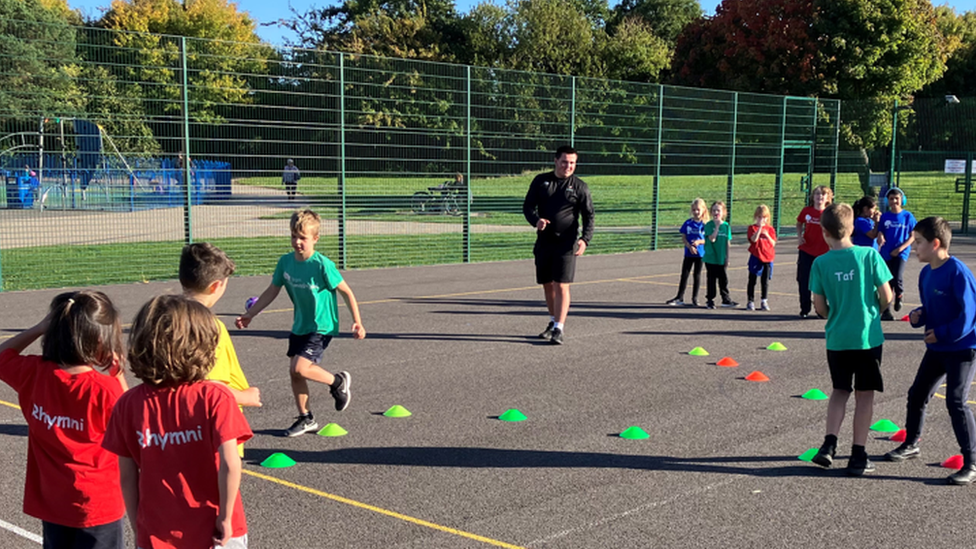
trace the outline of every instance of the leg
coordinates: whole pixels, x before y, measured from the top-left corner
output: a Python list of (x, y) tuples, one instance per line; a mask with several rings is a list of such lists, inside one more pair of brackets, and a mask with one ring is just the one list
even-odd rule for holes
[(908, 392), (906, 420), (906, 444), (917, 444), (923, 428), (926, 407), (934, 394), (946, 372), (938, 353), (927, 350), (920, 364), (914, 381)]
[(715, 272), (718, 265), (716, 265), (705, 263), (706, 275), (706, 299), (709, 303), (713, 302), (716, 295), (717, 274)]
[(761, 292), (761, 299), (766, 300), (768, 296), (768, 287), (771, 274), (772, 267), (770, 263), (763, 263), (763, 271), (760, 276)]
[(833, 389), (828, 404), (826, 427), (826, 434), (837, 437), (843, 422), (846, 411), (846, 404), (852, 392), (848, 391)]
[(974, 375), (974, 351), (970, 350), (951, 352), (953, 356), (947, 360), (946, 369), (946, 404), (954, 432), (966, 465), (976, 464), (976, 422), (967, 401)]
[(556, 312), (556, 282), (549, 282), (544, 284), (543, 285), (547, 309), (550, 316), (557, 319), (559, 322)]
[(297, 355), (292, 357), (290, 369), (291, 384), (296, 405), (300, 414), (303, 415), (308, 413), (308, 406), (309, 392), (307, 380), (314, 381), (328, 385), (332, 385), (335, 380), (335, 376), (312, 362), (307, 357)]
[[(747, 302), (754, 302), (755, 288), (757, 277), (754, 273), (750, 271), (748, 275), (747, 292)], [(765, 289), (765, 280), (762, 285)], [(765, 297), (765, 292), (763, 292), (763, 296)]]
[(797, 272), (798, 292), (800, 304), (800, 315), (808, 315), (812, 308), (812, 302), (811, 293), (809, 289), (809, 283), (810, 273), (814, 257), (806, 252), (799, 250), (797, 260)]
[(701, 280), (701, 276), (703, 261), (701, 257), (695, 257), (693, 262), (694, 268), (693, 289), (692, 298), (693, 302), (697, 301), (699, 295)]
[(728, 286), (728, 279), (726, 267), (725, 265), (718, 265), (717, 275), (721, 298), (723, 303), (729, 303), (732, 301), (730, 297)]
[(561, 324), (565, 323), (570, 305), (570, 283), (556, 282), (553, 286), (554, 301), (553, 306), (554, 315), (556, 322)]
[[(853, 445), (865, 447), (873, 415), (873, 405), (875, 392), (871, 390), (859, 390), (854, 393), (856, 401), (853, 424)], [(840, 422), (836, 427), (840, 428)]]
[(685, 291), (690, 273), (691, 273), (694, 258), (686, 256), (683, 260), (678, 290), (675, 298), (683, 301)]

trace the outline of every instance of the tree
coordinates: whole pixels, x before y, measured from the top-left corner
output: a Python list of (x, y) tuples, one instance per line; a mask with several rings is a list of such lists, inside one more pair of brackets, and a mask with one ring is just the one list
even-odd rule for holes
[(606, 40), (603, 47), (602, 56), (607, 68), (606, 77), (621, 80), (644, 82), (656, 82), (661, 72), (667, 68), (670, 58), (670, 49), (665, 41), (657, 36), (649, 24), (642, 19), (635, 16), (623, 20), (615, 29), (615, 33)]
[(678, 36), (687, 25), (701, 17), (703, 12), (698, 0), (623, 0), (614, 8), (610, 28), (615, 28), (629, 18), (634, 16), (638, 17), (648, 25), (653, 34), (673, 46)]

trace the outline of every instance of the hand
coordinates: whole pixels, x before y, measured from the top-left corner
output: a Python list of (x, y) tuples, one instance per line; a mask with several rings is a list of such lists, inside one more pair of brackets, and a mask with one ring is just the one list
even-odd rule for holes
[(914, 325), (918, 324), (921, 318), (921, 309), (917, 308), (910, 312), (909, 316), (910, 322)]
[(924, 342), (932, 344), (933, 343), (937, 343), (937, 338), (934, 333), (934, 329), (930, 329), (925, 332)]
[(892, 258), (897, 257), (900, 255), (901, 251), (897, 249), (895, 249), (890, 252), (890, 255)]
[(217, 547), (221, 547), (229, 543), (232, 536), (232, 527), (231, 518), (229, 517), (223, 520), (218, 516), (216, 522), (213, 540), (213, 545)]
[(587, 247), (587, 243), (583, 240), (579, 240), (577, 244), (577, 249), (575, 253), (573, 254), (576, 256), (582, 256), (585, 251)]
[(536, 224), (536, 228), (539, 232), (544, 231), (550, 222), (549, 220), (540, 218)]
[(257, 407), (261, 407), (262, 405), (260, 397), (260, 390), (256, 387), (251, 387), (242, 391), (244, 398), (237, 403), (244, 406)]
[(805, 245), (805, 240), (803, 236), (801, 234), (798, 238), (798, 247), (801, 247)]
[(248, 314), (237, 317), (235, 324), (238, 329), (242, 329), (248, 327), (252, 319)]
[(366, 331), (364, 327), (359, 323), (354, 323), (352, 328), (352, 332), (354, 339), (364, 339), (366, 336)]
[(876, 223), (880, 222), (881, 214), (881, 212), (876, 210), (872, 215), (871, 219)]

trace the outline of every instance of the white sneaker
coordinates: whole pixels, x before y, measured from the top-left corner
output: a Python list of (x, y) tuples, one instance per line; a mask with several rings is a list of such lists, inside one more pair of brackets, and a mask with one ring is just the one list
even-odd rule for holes
[(766, 311), (770, 311), (771, 309), (766, 299), (761, 300), (761, 310)]
[(753, 301), (749, 301), (746, 306), (746, 310), (753, 311), (755, 310), (755, 305)]

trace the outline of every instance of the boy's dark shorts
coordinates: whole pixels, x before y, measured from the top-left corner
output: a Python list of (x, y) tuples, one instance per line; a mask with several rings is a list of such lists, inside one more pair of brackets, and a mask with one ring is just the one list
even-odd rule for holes
[(575, 239), (571, 241), (553, 240), (537, 240), (534, 251), (537, 284), (544, 284), (552, 282), (565, 283), (570, 283), (574, 280), (577, 256), (575, 254), (577, 247)]
[(872, 391), (883, 392), (883, 382), (880, 368), (882, 356), (882, 345), (874, 348), (863, 350), (847, 350), (837, 351), (827, 350), (827, 358), (833, 389), (848, 391)]
[(110, 549), (124, 546), (124, 523), (122, 519), (107, 524), (83, 528), (78, 528), (63, 526), (42, 520), (43, 542), (43, 548), (77, 547), (82, 546), (94, 549)]
[(315, 332), (303, 335), (297, 335), (292, 332), (289, 336), (289, 345), (287, 353), (287, 357), (301, 356), (307, 359), (313, 363), (318, 364), (325, 350), (329, 345), (333, 337)]

